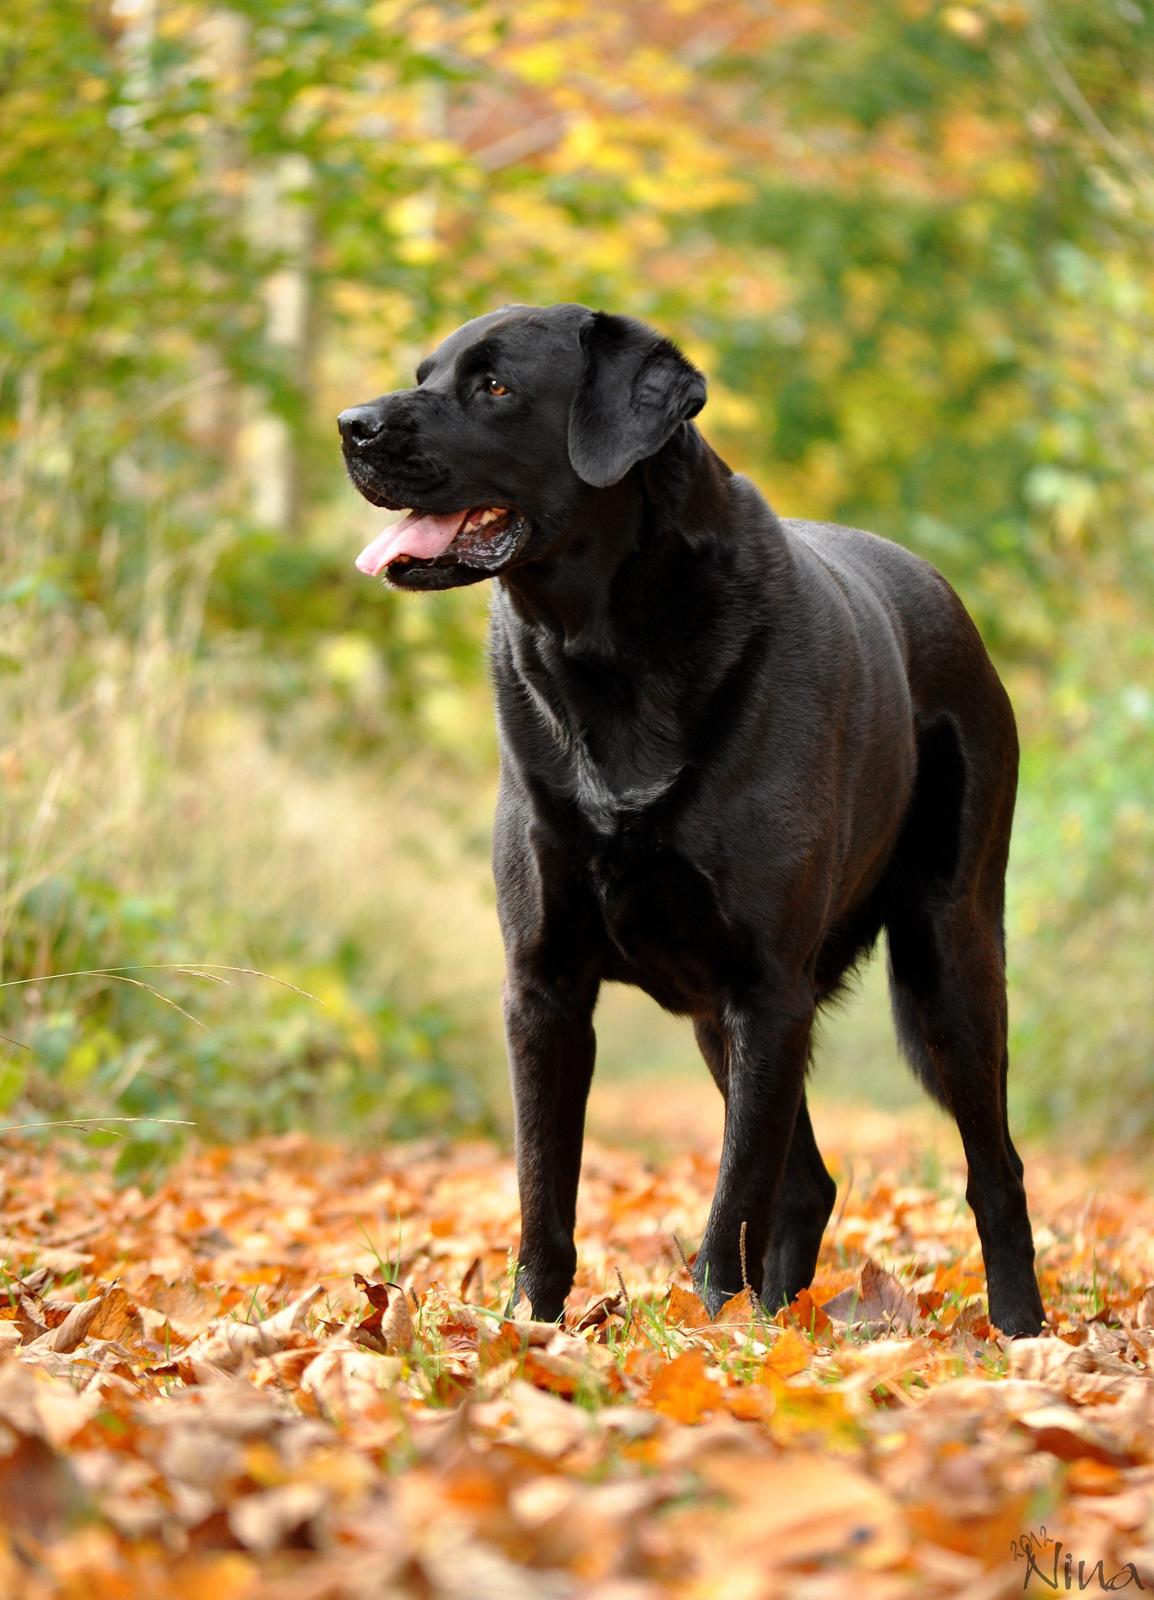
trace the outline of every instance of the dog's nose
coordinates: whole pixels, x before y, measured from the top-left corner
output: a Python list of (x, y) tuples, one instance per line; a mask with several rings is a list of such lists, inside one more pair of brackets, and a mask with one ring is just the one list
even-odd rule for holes
[(372, 403), (348, 408), (340, 413), (337, 420), (342, 439), (351, 447), (359, 449), (371, 443), (382, 431), (384, 421), (382, 409)]

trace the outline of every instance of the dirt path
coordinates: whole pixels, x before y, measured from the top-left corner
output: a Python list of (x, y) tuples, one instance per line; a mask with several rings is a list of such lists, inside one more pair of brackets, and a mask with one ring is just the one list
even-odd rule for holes
[(948, 1130), (931, 1119), (828, 1112), (816, 1120), (842, 1195), (812, 1295), (771, 1324), (742, 1295), (710, 1326), (681, 1264), (704, 1222), (720, 1121), (714, 1097), (681, 1085), (598, 1091), (595, 1122), (629, 1129), (634, 1147), (594, 1143), (587, 1158), (579, 1228), (580, 1272), (566, 1329), (501, 1320), (517, 1206), (509, 1159), (485, 1145), (406, 1145), (371, 1154), (292, 1139), (190, 1154), (153, 1193), (115, 1188), (106, 1169), (9, 1145), (2, 1152), (8, 1302), (0, 1307), (0, 1588), (4, 1600), (336, 1600), (340, 1598), (619, 1600), (962, 1596), (983, 1600), (1014, 1593), (1154, 1588), (1154, 1204), (1133, 1175), (1086, 1171), (1035, 1152), (1029, 1168), (1045, 1297), (1056, 1325), (1048, 1338), (1006, 1345), (982, 1316), (980, 1261)]

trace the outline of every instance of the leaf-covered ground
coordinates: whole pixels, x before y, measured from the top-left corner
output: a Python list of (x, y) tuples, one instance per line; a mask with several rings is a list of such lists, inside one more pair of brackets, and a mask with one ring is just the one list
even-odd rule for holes
[(980, 1261), (949, 1139), (879, 1119), (851, 1118), (828, 1144), (840, 1198), (812, 1295), (771, 1324), (742, 1295), (711, 1325), (691, 1290), (681, 1253), (700, 1232), (713, 1180), (712, 1139), (684, 1137), (655, 1159), (600, 1142), (587, 1152), (579, 1226), (580, 1271), (565, 1329), (503, 1318), (517, 1204), (509, 1159), (489, 1146), (400, 1145), (370, 1154), (294, 1138), (192, 1153), (152, 1192), (114, 1186), (107, 1166), (10, 1142), (2, 1151), (6, 1294), (0, 1301), (0, 1588), (4, 1600), (246, 1600), (431, 1599), (634, 1600), (968, 1596), (1154, 1586), (1154, 1203), (1133, 1174), (1085, 1169), (1035, 1151), (1028, 1168), (1050, 1334), (1008, 1345), (982, 1316)]

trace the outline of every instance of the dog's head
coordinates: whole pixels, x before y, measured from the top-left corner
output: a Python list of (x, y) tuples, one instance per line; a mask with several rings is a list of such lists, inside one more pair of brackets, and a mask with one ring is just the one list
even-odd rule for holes
[(416, 370), (417, 385), (345, 411), (338, 418), (346, 466), (354, 485), (374, 505), (408, 512), (367, 547), (357, 562), (361, 570), (408, 589), (439, 589), (468, 584), (557, 552), (591, 497), (619, 483), (638, 463), (653, 456), (705, 405), (705, 380), (672, 344), (638, 321), (569, 304), (542, 308), (510, 306), (471, 321), (452, 334)]

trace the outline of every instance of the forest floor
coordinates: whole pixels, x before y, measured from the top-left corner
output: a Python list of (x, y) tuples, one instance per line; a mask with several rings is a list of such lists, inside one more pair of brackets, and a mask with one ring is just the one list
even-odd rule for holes
[[(1053, 1325), (1045, 1338), (1008, 1343), (986, 1323), (979, 1255), (952, 1132), (928, 1117), (845, 1112), (814, 1116), (840, 1195), (812, 1293), (771, 1322), (742, 1294), (712, 1324), (692, 1292), (683, 1257), (702, 1229), (713, 1178), (720, 1116), (694, 1084), (597, 1089), (597, 1137), (586, 1154), (578, 1232), (579, 1272), (565, 1328), (502, 1317), (518, 1225), (509, 1154), (484, 1144), (416, 1143), (369, 1151), (293, 1137), (189, 1152), (152, 1190), (116, 1186), (105, 1159), (9, 1141), (2, 1148), (5, 1296), (0, 1299), (0, 1594), (7, 1600), (381, 1600), (589, 1600), (964, 1597), (1154, 1589), (1154, 1198), (1137, 1169), (1084, 1167), (1054, 1151), (1026, 1151), (1042, 1287)], [(605, 1142), (605, 1128), (630, 1129), (630, 1145)]]

